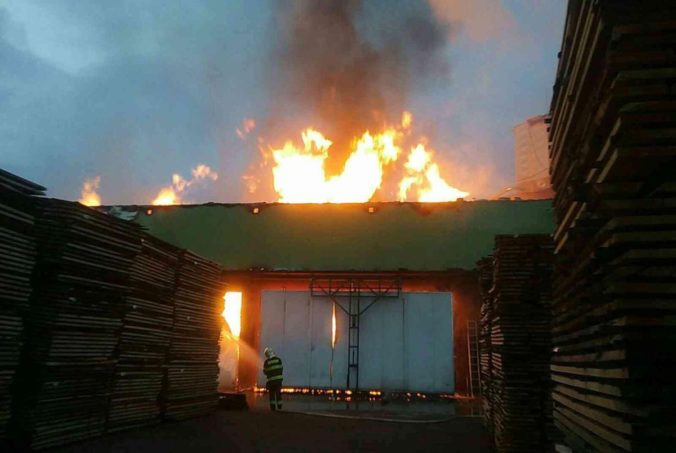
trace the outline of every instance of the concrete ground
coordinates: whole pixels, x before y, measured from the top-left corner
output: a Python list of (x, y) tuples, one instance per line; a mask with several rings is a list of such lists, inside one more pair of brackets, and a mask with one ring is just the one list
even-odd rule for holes
[[(478, 417), (470, 417), (454, 414), (440, 422), (424, 423), (420, 420), (413, 422), (393, 422), (375, 421), (370, 418), (381, 415), (376, 411), (343, 411), (331, 410), (332, 413), (356, 418), (337, 418), (329, 416), (301, 414), (287, 411), (271, 412), (258, 403), (247, 411), (220, 411), (208, 416), (181, 422), (164, 424), (152, 427), (111, 435), (62, 448), (56, 451), (64, 453), (105, 452), (191, 452), (385, 452), (491, 452), (491, 443)], [(388, 408), (388, 419), (395, 413)], [(366, 414), (369, 419), (359, 419)]]

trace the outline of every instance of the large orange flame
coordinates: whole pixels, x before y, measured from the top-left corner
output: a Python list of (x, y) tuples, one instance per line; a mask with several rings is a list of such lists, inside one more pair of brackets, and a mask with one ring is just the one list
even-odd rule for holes
[(380, 134), (372, 135), (367, 131), (356, 143), (353, 150), (344, 165), (343, 172), (339, 175), (327, 178), (324, 167), (332, 142), (324, 137), (319, 131), (308, 129), (301, 134), (304, 147), (297, 149), (291, 141), (286, 142), (282, 148), (271, 151), (277, 166), (273, 167), (274, 186), (279, 196), (279, 201), (287, 203), (324, 203), (367, 202), (381, 185), (384, 165), (398, 158), (400, 150), (395, 144), (396, 131), (392, 128)]
[(101, 178), (100, 176), (97, 176), (93, 178), (86, 178), (83, 184), (81, 191), (81, 196), (79, 200), (80, 203), (86, 206), (101, 206), (101, 198), (97, 191), (99, 187)]
[(454, 201), (460, 198), (466, 197), (469, 193), (457, 189), (447, 184), (445, 180), (441, 177), (438, 165), (432, 161), (432, 153), (426, 150), (424, 144), (420, 143), (410, 151), (408, 160), (404, 166), (406, 171), (407, 175), (403, 177), (399, 184), (399, 201), (405, 201), (409, 198), (409, 193), (413, 191), (417, 192), (417, 200), (421, 202), (433, 202)]
[[(274, 188), (278, 195), (278, 201), (285, 203), (333, 203), (368, 202), (381, 187), (387, 168), (397, 161), (402, 153), (402, 142), (409, 134), (413, 118), (410, 112), (404, 112), (399, 126), (386, 128), (380, 133), (364, 132), (361, 137), (356, 138), (340, 174), (328, 178), (325, 172), (325, 164), (333, 143), (317, 130), (309, 128), (301, 133), (303, 147), (298, 147), (291, 141), (284, 142), (283, 147), (270, 150), (275, 163), (272, 169)], [(426, 149), (423, 141), (411, 148), (398, 185), (398, 200), (403, 201), (414, 201), (429, 202), (452, 201), (465, 197), (470, 193), (451, 187), (441, 175), (438, 164), (434, 162), (432, 152)], [(250, 182), (251, 176), (245, 176), (245, 181)], [(249, 183), (249, 191), (253, 192), (252, 188)]]

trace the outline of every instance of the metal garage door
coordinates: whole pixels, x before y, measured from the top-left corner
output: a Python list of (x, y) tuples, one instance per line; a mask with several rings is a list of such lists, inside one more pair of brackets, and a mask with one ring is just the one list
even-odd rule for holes
[[(360, 337), (359, 384), (360, 389), (400, 390), (450, 393), (454, 391), (451, 293), (414, 293), (408, 292), (395, 299), (384, 299), (377, 302), (361, 317)], [(336, 308), (337, 330), (335, 349), (331, 348), (331, 324), (332, 302), (325, 298), (312, 298), (309, 292), (263, 291), (262, 300), (260, 345), (262, 350), (269, 345), (284, 361), (284, 385), (291, 387), (345, 388), (347, 373), (347, 315), (341, 310)], [(258, 376), (258, 386), (266, 381), (261, 371)]]

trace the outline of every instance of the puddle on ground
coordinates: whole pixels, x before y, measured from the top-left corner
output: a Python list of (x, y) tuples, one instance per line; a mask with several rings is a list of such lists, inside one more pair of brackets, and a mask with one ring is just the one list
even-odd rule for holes
[[(311, 395), (283, 394), (283, 410), (291, 412), (307, 412), (348, 416), (401, 419), (406, 420), (440, 420), (458, 416), (481, 416), (481, 405), (480, 400), (455, 399), (450, 398), (402, 399), (394, 399), (386, 402), (380, 398), (352, 399), (345, 401), (345, 397), (333, 399), (326, 395)], [(261, 393), (247, 392), (247, 400), (250, 410), (263, 411), (270, 411), (268, 393)]]

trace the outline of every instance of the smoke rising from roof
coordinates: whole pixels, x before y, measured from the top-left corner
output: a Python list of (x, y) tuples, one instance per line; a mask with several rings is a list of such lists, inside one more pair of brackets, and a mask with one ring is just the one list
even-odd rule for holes
[[(383, 122), (399, 123), (402, 108), (413, 112), (415, 133), (425, 134), (441, 161), (466, 163), (466, 172), (449, 163), (442, 173), (461, 187), (486, 179), (487, 197), (510, 184), (513, 170), (512, 125), (548, 109), (567, 2), (504, 0), (227, 0), (194, 0), (190, 2), (164, 2), (160, 0), (123, 0), (115, 2), (75, 2), (67, 0), (1, 0), (0, 13), (0, 166), (48, 187), (50, 196), (78, 200), (84, 178), (101, 176), (100, 195), (106, 204), (147, 203), (176, 173), (184, 174), (202, 162), (219, 174), (218, 182), (197, 188), (188, 201), (271, 201), (276, 199), (269, 172), (256, 174), (262, 181), (241, 179), (251, 165), (259, 165), (261, 149), (300, 139), (300, 131), (312, 125), (335, 142), (330, 154), (345, 150), (347, 141), (366, 127), (380, 130)], [(478, 178), (476, 167), (489, 162), (497, 171)], [(346, 156), (338, 154), (328, 168), (334, 174)], [(256, 120), (254, 130), (241, 122), (245, 119)]]
[(303, 127), (297, 122), (302, 118), (321, 130), (335, 143), (327, 165), (329, 174), (339, 170), (352, 139), (361, 135), (365, 129), (381, 128), (384, 122), (398, 122), (406, 106), (409, 93), (416, 85), (448, 77), (449, 64), (443, 53), (449, 37), (448, 26), (437, 20), (426, 0), (419, 0), (402, 2), (389, 0), (364, 1), (358, 0), (301, 0), (294, 3), (293, 9), (285, 2), (278, 3), (276, 12), (279, 42), (273, 51), (268, 75), (276, 97), (268, 119), (269, 136), (285, 139)]

